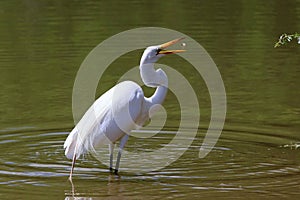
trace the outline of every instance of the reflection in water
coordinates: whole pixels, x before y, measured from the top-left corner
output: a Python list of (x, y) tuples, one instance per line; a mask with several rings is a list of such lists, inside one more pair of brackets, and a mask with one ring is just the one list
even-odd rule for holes
[[(166, 168), (156, 171), (143, 174), (129, 173), (125, 170), (120, 172), (121, 176), (109, 175), (108, 169), (97, 160), (91, 157), (79, 160), (74, 175), (74, 187), (67, 181), (71, 162), (65, 159), (62, 146), (64, 139), (68, 133), (64, 132), (50, 132), (46, 133), (39, 131), (34, 132), (30, 131), (22, 133), (7, 134), (1, 138), (6, 142), (1, 144), (3, 155), (0, 160), (1, 164), (0, 174), (2, 186), (0, 190), (4, 193), (8, 193), (12, 189), (16, 192), (22, 189), (22, 200), (27, 195), (29, 200), (32, 196), (40, 196), (46, 192), (55, 199), (62, 191), (65, 199), (93, 199), (110, 198), (114, 199), (123, 198), (129, 199), (144, 198), (148, 199), (159, 198), (196, 198), (200, 195), (204, 198), (210, 198), (224, 195), (224, 191), (228, 196), (235, 195), (243, 196), (249, 194), (254, 194), (258, 197), (264, 198), (270, 196), (286, 197), (290, 193), (297, 193), (297, 188), (299, 184), (300, 160), (299, 162), (300, 150), (293, 148), (285, 148), (283, 144), (288, 144), (294, 138), (278, 136), (276, 131), (268, 132), (258, 129), (254, 132), (242, 132), (232, 127), (230, 131), (224, 130), (223, 134), (211, 153), (204, 159), (197, 158), (201, 138), (196, 138), (189, 150), (178, 160)], [(146, 140), (132, 137), (129, 141), (128, 151), (151, 151), (153, 147), (158, 147), (171, 140), (174, 136), (168, 132), (168, 134), (158, 134)], [(125, 159), (139, 160), (138, 156)], [(23, 160), (19, 159), (20, 154)], [(15, 192), (10, 194), (15, 196)]]
[(107, 193), (109, 196), (113, 196), (117, 199), (118, 199), (125, 196), (122, 195), (122, 193), (127, 190), (125, 190), (124, 184), (122, 184), (121, 180), (121, 176), (119, 175), (111, 175), (113, 174), (109, 175), (108, 180), (107, 189), (108, 189)]
[[(99, 196), (101, 194), (105, 194), (111, 197), (108, 199), (123, 199), (124, 197), (122, 194), (125, 190), (124, 184), (121, 183), (121, 176), (119, 175), (110, 174), (108, 177), (108, 182), (106, 185), (107, 187), (101, 187), (99, 185), (99, 190), (101, 190), (101, 192), (97, 192), (97, 191), (86, 193), (82, 192), (82, 193), (78, 190), (76, 190), (76, 186), (71, 180), (71, 196), (68, 195), (70, 194), (66, 194), (67, 197), (64, 199), (85, 199), (92, 200), (103, 199), (103, 197), (96, 197)], [(93, 186), (95, 187), (91, 189), (97, 188), (97, 186)], [(106, 188), (106, 192), (105, 189), (105, 188)]]

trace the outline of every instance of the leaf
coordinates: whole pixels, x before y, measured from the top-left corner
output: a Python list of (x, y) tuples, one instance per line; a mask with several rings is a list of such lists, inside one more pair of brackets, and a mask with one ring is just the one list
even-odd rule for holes
[(300, 44), (300, 35), (299, 33), (289, 34), (283, 33), (279, 38), (278, 42), (275, 43), (274, 48), (281, 47), (279, 46), (286, 45), (288, 43), (290, 43), (293, 39), (297, 39), (297, 43)]

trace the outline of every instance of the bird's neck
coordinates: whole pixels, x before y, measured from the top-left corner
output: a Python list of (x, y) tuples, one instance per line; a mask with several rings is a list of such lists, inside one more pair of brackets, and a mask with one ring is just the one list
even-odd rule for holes
[(154, 68), (154, 64), (152, 63), (148, 63), (150, 64), (141, 64), (140, 67), (140, 71), (141, 77), (145, 85), (149, 87), (156, 87), (156, 90), (154, 94), (149, 98), (148, 99), (151, 103), (152, 104), (162, 104), (162, 103), (164, 100), (167, 93), (168, 87), (168, 79), (165, 73), (162, 69), (159, 69), (155, 70)]
[(168, 89), (167, 87), (163, 86), (158, 86), (156, 89), (155, 93), (149, 98), (148, 99), (152, 105), (158, 104), (162, 104), (166, 96)]

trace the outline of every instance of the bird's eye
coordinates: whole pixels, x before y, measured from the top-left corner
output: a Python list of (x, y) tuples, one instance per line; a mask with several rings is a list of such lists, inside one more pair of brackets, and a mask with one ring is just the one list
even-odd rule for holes
[(156, 52), (156, 54), (157, 56), (162, 49), (157, 49)]

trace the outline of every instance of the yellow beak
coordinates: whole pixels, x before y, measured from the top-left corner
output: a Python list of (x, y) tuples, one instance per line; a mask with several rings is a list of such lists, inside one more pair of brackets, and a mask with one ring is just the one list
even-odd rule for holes
[(160, 48), (163, 49), (159, 51), (158, 54), (171, 54), (180, 53), (185, 51), (187, 50), (163, 50), (166, 48), (172, 45), (177, 43), (183, 39), (185, 38), (177, 38), (179, 39), (172, 40), (163, 44), (160, 45)]

